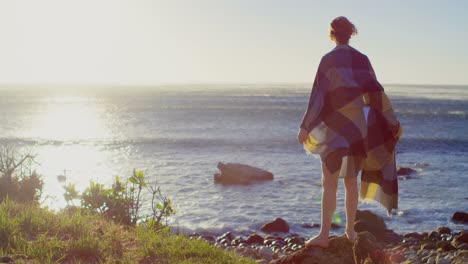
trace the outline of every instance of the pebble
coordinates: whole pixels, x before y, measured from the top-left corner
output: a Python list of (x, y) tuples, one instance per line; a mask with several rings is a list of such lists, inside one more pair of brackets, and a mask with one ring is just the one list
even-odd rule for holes
[(436, 258), (432, 256), (433, 257), (430, 257), (428, 258), (426, 263), (431, 264), (435, 264), (436, 262)]

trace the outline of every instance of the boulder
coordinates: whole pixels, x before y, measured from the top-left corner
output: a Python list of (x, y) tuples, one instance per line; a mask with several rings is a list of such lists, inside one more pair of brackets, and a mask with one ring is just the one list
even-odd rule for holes
[(439, 226), (437, 229), (437, 232), (440, 234), (450, 234), (452, 232), (450, 228), (448, 227), (443, 226)]
[(353, 247), (354, 261), (359, 264), (362, 263), (381, 263), (378, 261), (382, 259), (383, 245), (377, 241), (376, 237), (370, 232), (366, 231), (359, 233), (355, 243)]
[(260, 227), (260, 230), (267, 233), (280, 232), (289, 232), (289, 226), (287, 222), (281, 218), (276, 218), (274, 221), (267, 223)]
[(464, 231), (462, 231), (459, 235), (455, 236), (452, 242), (452, 245), (456, 248), (463, 244), (468, 244), (468, 232)]
[(328, 248), (313, 247), (307, 248), (302, 249), (273, 261), (269, 263), (280, 264), (318, 264), (322, 263), (333, 264), (354, 264), (353, 245), (344, 235), (339, 237), (334, 237), (330, 239), (329, 246)]
[(356, 214), (356, 220), (354, 224), (354, 228), (356, 232), (369, 232), (375, 236), (378, 241), (385, 243), (395, 244), (402, 241), (402, 236), (396, 233), (392, 230), (386, 228), (386, 225), (383, 218), (367, 210), (363, 211), (358, 210)]
[(219, 173), (215, 173), (214, 177), (214, 181), (217, 183), (229, 185), (232, 184), (238, 184), (245, 185), (250, 183), (254, 181), (258, 181), (273, 180), (273, 175), (271, 172), (258, 168), (248, 165), (237, 163), (225, 163), (219, 162), (217, 166), (220, 171)]
[(354, 226), (354, 228), (356, 232), (360, 232), (367, 231), (371, 233), (375, 236), (378, 237), (384, 234), (386, 229), (386, 225), (383, 219), (379, 216), (368, 210), (360, 211), (359, 209), (356, 214), (356, 218)]
[(253, 234), (251, 234), (247, 239), (247, 244), (251, 245), (253, 244), (257, 244), (262, 245), (264, 240), (263, 237), (255, 233)]
[(454, 222), (463, 223), (468, 223), (468, 213), (458, 211), (452, 214), (451, 218)]

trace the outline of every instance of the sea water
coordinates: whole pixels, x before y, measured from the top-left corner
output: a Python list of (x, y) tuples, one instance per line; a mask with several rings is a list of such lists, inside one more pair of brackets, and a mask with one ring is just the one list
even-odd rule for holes
[[(0, 144), (15, 147), (18, 151), (36, 154), (36, 168), (43, 176), (45, 183), (43, 204), (57, 209), (66, 205), (63, 195), (63, 186), (57, 179), (57, 175), (64, 175), (82, 191), (91, 180), (110, 185), (116, 174), (125, 179), (134, 168), (146, 171), (147, 178), (159, 185), (163, 193), (171, 198), (178, 214), (169, 220), (174, 229), (189, 233), (193, 232), (218, 234), (231, 229), (241, 234), (256, 231), (265, 222), (281, 217), (291, 225), (291, 231), (307, 236), (314, 234), (318, 230), (302, 228), (303, 223), (320, 223), (321, 183), (320, 160), (314, 156), (307, 156), (296, 140), (297, 131), (308, 101), (310, 89), (308, 84), (253, 84), (199, 85), (172, 85), (152, 87), (71, 87), (4, 87), (0, 89)], [(386, 89), (404, 129), (404, 134), (397, 147), (397, 165), (416, 169), (416, 173), (399, 181), (399, 212), (387, 217), (385, 210), (377, 204), (360, 204), (358, 208), (372, 210), (385, 218), (388, 226), (398, 232), (429, 231), (443, 224), (457, 230), (464, 227), (450, 222), (450, 215), (457, 210), (468, 211), (468, 86), (431, 86), (387, 85)], [(226, 186), (215, 184), (213, 178), (218, 162), (239, 162), (270, 170), (276, 178), (272, 181), (244, 186)], [(344, 226), (344, 189), (340, 181), (335, 222)]]

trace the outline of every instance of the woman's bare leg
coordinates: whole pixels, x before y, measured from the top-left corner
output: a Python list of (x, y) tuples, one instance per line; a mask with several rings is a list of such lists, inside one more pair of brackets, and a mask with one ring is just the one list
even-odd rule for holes
[(345, 200), (346, 222), (346, 235), (350, 241), (354, 242), (356, 238), (357, 234), (354, 230), (354, 225), (355, 219), (358, 203), (358, 184), (357, 177), (344, 177), (345, 195)]
[(332, 175), (328, 170), (322, 162), (322, 198), (321, 227), (320, 231), (318, 235), (313, 237), (306, 241), (306, 247), (318, 246), (319, 247), (328, 247), (330, 228), (331, 230), (332, 217), (336, 207), (336, 193), (337, 189), (338, 179), (337, 175)]

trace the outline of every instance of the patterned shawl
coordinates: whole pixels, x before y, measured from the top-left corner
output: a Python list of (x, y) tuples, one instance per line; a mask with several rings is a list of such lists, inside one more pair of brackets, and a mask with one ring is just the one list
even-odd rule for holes
[[(346, 150), (344, 164), (360, 163), (352, 165), (358, 169), (362, 168), (360, 194), (361, 200), (366, 201), (374, 200), (380, 203), (386, 208), (388, 213), (398, 206), (398, 186), (395, 162), (395, 146), (402, 133), (401, 127), (393, 111), (391, 104), (382, 87), (378, 81), (368, 58), (363, 54), (348, 45), (340, 45), (323, 57), (320, 63), (312, 89), (307, 110), (300, 126), (309, 132), (309, 138), (304, 144), (305, 150), (309, 153), (319, 154), (324, 161), (329, 154), (336, 153), (340, 150)], [(367, 116), (363, 110), (366, 106), (369, 110)]]

